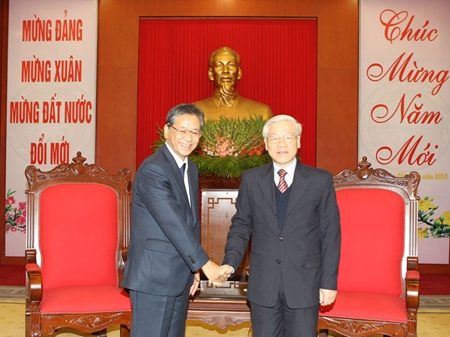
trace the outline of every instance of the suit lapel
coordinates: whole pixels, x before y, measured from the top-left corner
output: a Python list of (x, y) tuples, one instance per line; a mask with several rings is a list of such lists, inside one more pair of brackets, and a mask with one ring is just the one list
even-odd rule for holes
[(275, 193), (274, 189), (273, 168), (273, 164), (267, 164), (263, 169), (261, 173), (261, 178), (258, 182), (259, 185), (262, 193), (275, 214), (276, 214), (276, 210)]
[[(273, 165), (271, 162), (262, 168), (261, 177), (258, 182), (262, 193), (267, 202), (270, 207), (272, 213), (271, 215), (267, 214), (267, 216), (273, 216), (274, 221), (269, 221), (269, 225), (275, 233), (279, 233), (280, 229), (277, 220), (276, 216), (277, 212), (276, 207), (275, 193), (274, 172)], [(267, 210), (262, 210), (265, 212), (271, 212), (268, 208)]]
[(175, 180), (177, 186), (184, 201), (189, 208), (189, 202), (186, 189), (184, 183), (183, 179), (180, 173), (180, 170), (175, 160), (166, 145), (165, 145), (160, 149), (163, 149), (163, 152), (167, 160), (169, 172), (171, 173)]
[(290, 212), (294, 209), (301, 199), (306, 192), (309, 182), (303, 174), (301, 161), (297, 161), (297, 164), (295, 170), (293, 182), (290, 187), (291, 187), (290, 195), (288, 204), (286, 212), (286, 220), (288, 217)]

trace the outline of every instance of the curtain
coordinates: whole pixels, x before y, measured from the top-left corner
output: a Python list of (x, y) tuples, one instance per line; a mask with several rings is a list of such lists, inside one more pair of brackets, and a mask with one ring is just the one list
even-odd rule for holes
[(285, 114), (293, 116), (303, 125), (300, 154), (304, 163), (315, 166), (316, 158), (316, 112), (317, 54), (317, 23), (316, 19), (224, 18), (140, 18), (138, 93), (137, 166), (152, 152), (152, 145), (158, 139), (157, 130), (164, 126), (166, 113), (174, 106), (181, 103), (190, 103), (212, 96), (213, 84), (207, 77), (209, 56), (214, 50), (224, 46), (233, 48), (241, 57), (241, 67), (243, 75), (237, 86), (238, 92), (241, 96), (270, 105), (274, 115)]

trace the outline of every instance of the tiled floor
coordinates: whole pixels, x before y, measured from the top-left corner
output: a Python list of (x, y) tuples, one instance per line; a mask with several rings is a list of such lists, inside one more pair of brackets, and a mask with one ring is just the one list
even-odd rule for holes
[[(437, 296), (421, 296), (419, 313), (418, 318), (418, 336), (425, 337), (450, 336), (450, 296)], [(24, 307), (25, 287), (10, 287), (0, 286), (0, 325), (2, 328), (1, 337), (15, 337), (24, 335)], [(252, 335), (250, 324), (242, 324), (236, 327), (231, 327), (225, 330), (221, 330), (214, 327), (198, 322), (191, 321), (187, 323), (186, 337), (248, 337)], [(55, 337), (77, 337), (91, 336), (82, 334), (70, 333), (64, 330), (53, 335)], [(120, 337), (118, 328), (114, 328), (109, 330), (108, 337)]]

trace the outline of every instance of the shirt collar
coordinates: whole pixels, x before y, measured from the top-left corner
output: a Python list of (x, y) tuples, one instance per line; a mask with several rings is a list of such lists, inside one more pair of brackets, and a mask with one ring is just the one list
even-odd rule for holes
[(185, 172), (187, 172), (188, 167), (188, 163), (187, 156), (184, 161), (179, 158), (179, 156), (175, 154), (175, 153), (168, 143), (166, 142), (165, 144), (167, 147), (169, 151), (175, 160), (178, 167), (181, 168), (182, 165), (185, 164), (186, 164), (186, 167)]
[[(297, 159), (293, 160), (291, 164), (290, 164), (286, 167), (283, 168), (287, 173), (285, 176), (285, 180), (289, 186), (292, 184), (294, 176), (297, 160), (295, 160)], [(281, 167), (280, 167), (274, 163), (273, 162), (274, 170), (274, 180), (276, 184), (278, 184), (279, 178), (279, 176), (277, 172), (281, 169)]]

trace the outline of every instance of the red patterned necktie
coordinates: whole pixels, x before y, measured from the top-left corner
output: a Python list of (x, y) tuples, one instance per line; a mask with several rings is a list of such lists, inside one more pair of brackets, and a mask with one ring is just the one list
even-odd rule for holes
[(288, 189), (288, 186), (284, 178), (284, 177), (287, 173), (284, 169), (280, 169), (277, 173), (280, 177), (280, 179), (277, 187), (280, 192), (283, 193)]

